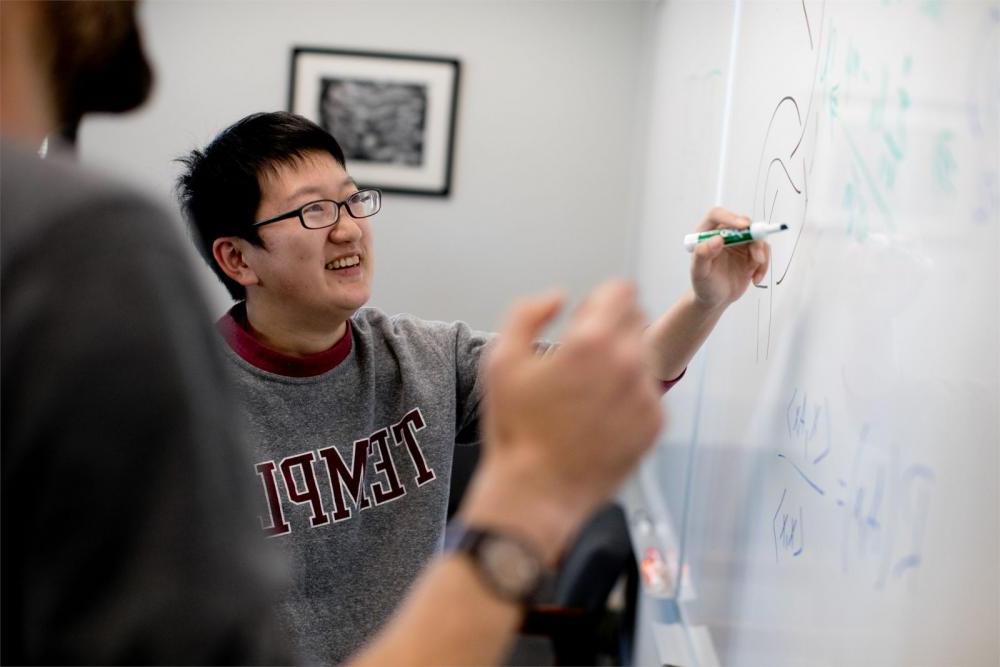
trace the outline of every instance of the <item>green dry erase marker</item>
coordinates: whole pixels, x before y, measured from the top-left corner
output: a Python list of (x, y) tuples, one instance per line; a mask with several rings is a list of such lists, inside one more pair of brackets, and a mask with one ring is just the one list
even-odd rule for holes
[(699, 243), (709, 240), (718, 236), (723, 238), (725, 246), (744, 244), (763, 239), (772, 234), (789, 229), (787, 224), (760, 222), (754, 222), (749, 227), (740, 229), (724, 228), (719, 228), (703, 232), (688, 234), (684, 237), (684, 245), (687, 252), (692, 252)]

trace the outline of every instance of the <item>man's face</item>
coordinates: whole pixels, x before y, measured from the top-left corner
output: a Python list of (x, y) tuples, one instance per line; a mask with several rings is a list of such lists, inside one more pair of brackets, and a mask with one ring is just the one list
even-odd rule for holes
[[(323, 229), (305, 229), (297, 216), (259, 227), (263, 248), (245, 244), (244, 259), (257, 276), (258, 284), (248, 287), (248, 301), (252, 306), (260, 305), (285, 320), (288, 325), (337, 326), (367, 302), (370, 296), (373, 267), (372, 242), (369, 219), (354, 219), (342, 206), (337, 224)], [(298, 208), (317, 199), (345, 200), (358, 189), (345, 170), (332, 156), (324, 152), (310, 152), (302, 159), (282, 166), (261, 176), (261, 201), (257, 211), (257, 220), (264, 220)], [(351, 265), (356, 259), (361, 261), (351, 266), (336, 268), (345, 260)]]

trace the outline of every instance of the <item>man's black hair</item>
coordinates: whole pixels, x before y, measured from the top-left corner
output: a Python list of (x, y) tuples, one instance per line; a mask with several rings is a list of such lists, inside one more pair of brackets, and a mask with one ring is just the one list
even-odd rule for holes
[(324, 129), (303, 117), (287, 112), (253, 113), (222, 131), (203, 151), (196, 150), (177, 160), (186, 167), (177, 181), (177, 193), (182, 210), (195, 233), (195, 241), (203, 257), (236, 300), (243, 300), (246, 296), (245, 288), (227, 276), (213, 259), (212, 243), (220, 237), (238, 236), (257, 246), (264, 247), (256, 229), (252, 227), (261, 198), (260, 179), (264, 173), (303, 160), (311, 152), (327, 152), (342, 166), (346, 165), (344, 155), (339, 143)]

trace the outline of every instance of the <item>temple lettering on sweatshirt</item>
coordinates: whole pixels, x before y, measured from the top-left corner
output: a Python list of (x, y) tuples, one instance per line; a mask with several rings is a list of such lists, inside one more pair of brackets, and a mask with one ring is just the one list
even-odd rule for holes
[[(436, 475), (425, 459), (416, 434), (426, 426), (420, 408), (414, 408), (396, 423), (376, 431), (365, 438), (354, 441), (350, 453), (346, 457), (334, 446), (302, 452), (277, 461), (271, 460), (256, 463), (255, 470), (261, 481), (267, 502), (268, 518), (261, 516), (262, 527), (269, 536), (289, 534), (293, 528), (286, 516), (286, 508), (299, 505), (308, 507), (309, 527), (314, 528), (350, 519), (354, 513), (398, 499), (407, 494), (406, 485), (413, 482), (418, 488), (436, 479)], [(408, 456), (415, 473), (412, 479), (401, 479), (396, 462), (400, 456)]]

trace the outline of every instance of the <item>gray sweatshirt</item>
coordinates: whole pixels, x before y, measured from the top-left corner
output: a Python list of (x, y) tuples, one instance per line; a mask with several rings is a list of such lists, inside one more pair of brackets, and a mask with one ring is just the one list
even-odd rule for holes
[(288, 553), (295, 582), (284, 605), (286, 623), (298, 639), (302, 655), (309, 661), (341, 662), (371, 638), (398, 605), (424, 565), (442, 546), (454, 445), (478, 439), (479, 359), (488, 335), (472, 331), (463, 323), (428, 322), (405, 315), (390, 317), (375, 309), (362, 309), (350, 320), (348, 334), (332, 349), (305, 359), (291, 359), (260, 346), (245, 329), (245, 311), (240, 303), (217, 325), (227, 342), (256, 456), (254, 471), (259, 492), (260, 528)]

